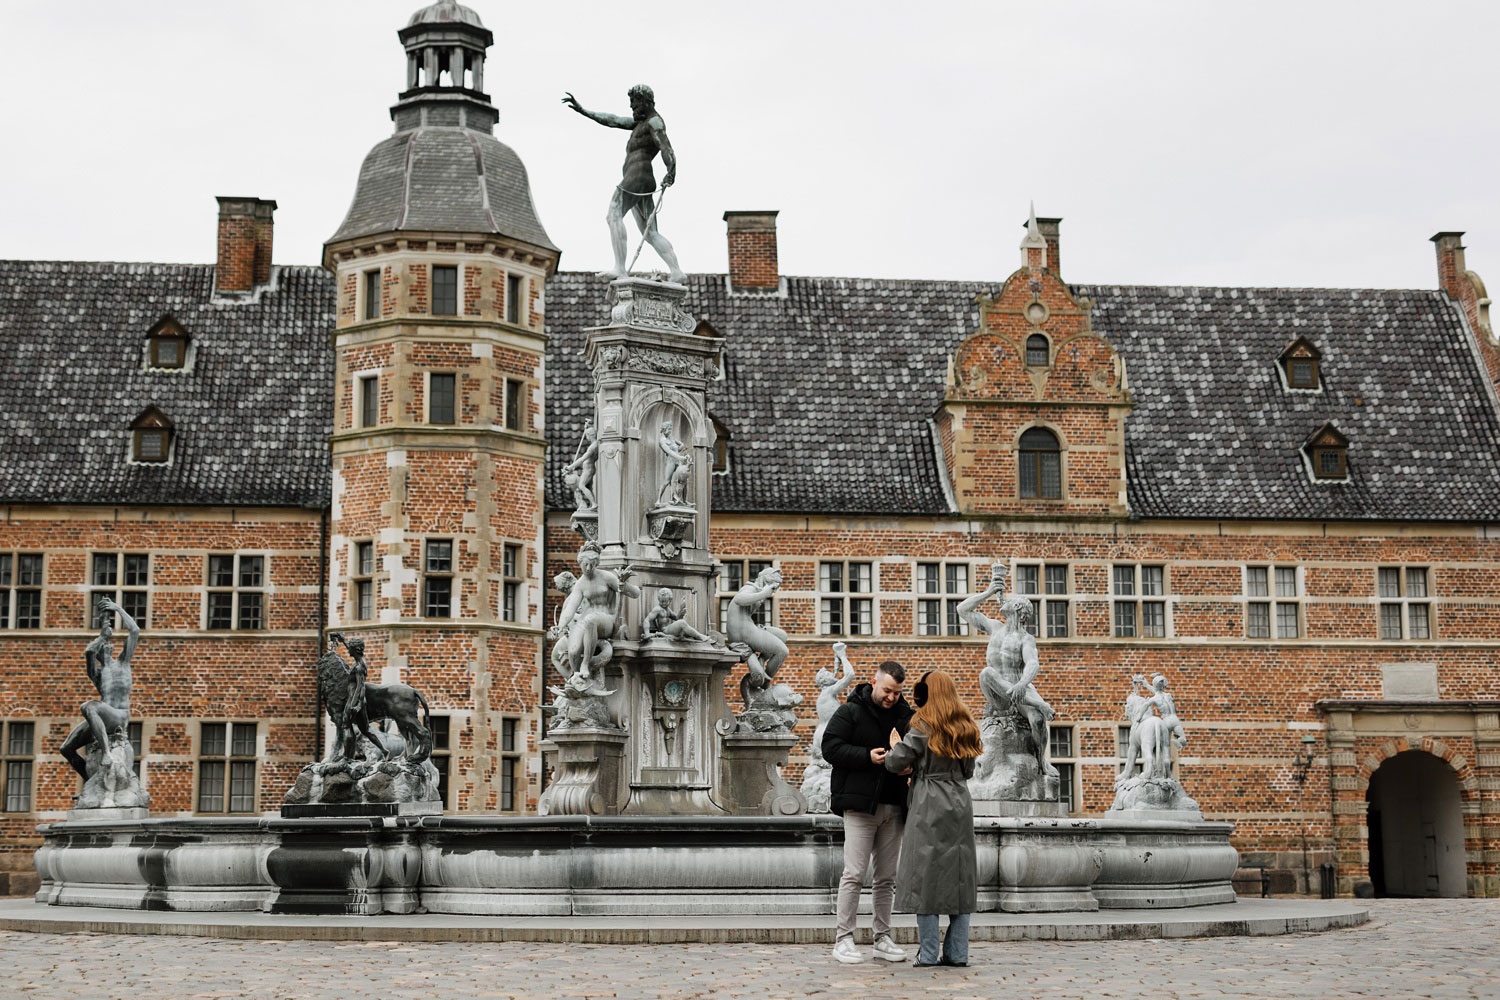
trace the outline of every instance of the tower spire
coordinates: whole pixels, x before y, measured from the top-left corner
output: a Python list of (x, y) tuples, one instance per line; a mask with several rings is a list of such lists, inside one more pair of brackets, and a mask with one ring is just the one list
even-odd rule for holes
[(424, 125), (456, 125), (489, 133), (499, 118), (484, 89), (484, 61), (493, 36), (473, 10), (452, 0), (440, 0), (415, 12), (398, 34), (407, 54), (405, 87), (391, 112), (398, 132)]
[(1034, 201), (1031, 201), (1026, 235), (1020, 243), (1022, 267), (1047, 267), (1047, 241), (1040, 229), (1035, 212)]

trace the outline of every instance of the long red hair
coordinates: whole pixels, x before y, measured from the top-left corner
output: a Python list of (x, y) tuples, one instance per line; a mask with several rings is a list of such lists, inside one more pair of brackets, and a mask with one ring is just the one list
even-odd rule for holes
[(983, 748), (979, 728), (968, 708), (959, 697), (952, 676), (941, 670), (932, 670), (922, 678), (927, 690), (926, 701), (913, 718), (913, 725), (919, 724), (929, 737), (928, 746), (935, 755), (953, 758), (976, 758), (981, 755)]

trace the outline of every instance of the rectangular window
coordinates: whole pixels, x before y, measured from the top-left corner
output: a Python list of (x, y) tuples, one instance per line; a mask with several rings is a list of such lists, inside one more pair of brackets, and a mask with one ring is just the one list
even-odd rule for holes
[(1021, 564), (1016, 567), (1015, 593), (1031, 597), (1035, 619), (1026, 626), (1027, 631), (1038, 637), (1062, 638), (1070, 635), (1068, 568), (1066, 564)]
[(1427, 567), (1380, 567), (1377, 571), (1377, 593), (1380, 599), (1379, 632), (1381, 640), (1431, 639), (1428, 575)]
[(255, 811), (256, 765), (258, 728), (254, 722), (202, 722), (200, 726), (198, 793), (197, 811), (201, 813), (249, 813)]
[(1245, 572), (1245, 595), (1250, 598), (1277, 598), (1273, 600), (1251, 600), (1246, 603), (1246, 637), (1251, 638), (1270, 638), (1287, 639), (1300, 637), (1300, 579), (1296, 566), (1247, 566)]
[(92, 558), (90, 595), (87, 611), (90, 627), (98, 627), (95, 620), (97, 603), (102, 596), (115, 600), (125, 612), (130, 615), (143, 630), (147, 627), (150, 559), (147, 553), (95, 553)]
[(514, 718), (503, 718), (501, 722), (501, 753), (500, 812), (519, 812), (524, 805), (524, 773), (521, 767), (521, 754), (524, 748), (519, 726), (521, 720)]
[(35, 740), (35, 723), (31, 721), (9, 721), (4, 724), (0, 750), (3, 750), (5, 790), (4, 812), (28, 813), (32, 811), (33, 763)]
[(450, 425), (455, 423), (455, 389), (456, 375), (449, 373), (434, 373), (429, 376), (428, 423), (436, 425)]
[(0, 553), (0, 628), (34, 629), (42, 627), (42, 600), (43, 554)]
[[(754, 560), (728, 559), (721, 560), (718, 581), (718, 626), (720, 631), (726, 631), (729, 605), (733, 598), (744, 585), (755, 580), (760, 573), (774, 566), (772, 560)], [(773, 625), (774, 595), (757, 606), (752, 613), (752, 620), (763, 627)]]
[(525, 392), (524, 383), (515, 379), (507, 379), (505, 393), (505, 429), (518, 431), (523, 430), (523, 414), (525, 410)]
[(451, 759), (451, 717), (446, 715), (431, 715), (430, 720), (432, 743), (431, 761), (438, 772), (439, 798), (446, 810), (449, 806), (449, 783)]
[(364, 541), (355, 543), (353, 575), (354, 599), (354, 616), (356, 620), (370, 620), (374, 618), (374, 541)]
[(969, 591), (970, 567), (968, 563), (933, 563), (917, 563), (914, 576), (917, 595), (923, 595), (917, 601), (917, 634), (927, 636), (950, 635), (948, 636), (968, 635), (968, 623), (958, 614), (958, 606)]
[(857, 596), (873, 593), (873, 564), (861, 562), (822, 562), (819, 569), (820, 603), (819, 625), (821, 634), (836, 635), (874, 635), (874, 598)]
[(453, 540), (428, 539), (425, 545), (423, 600), (423, 616), (431, 618), (452, 618)]
[(458, 315), (458, 267), (451, 265), (434, 265), (432, 269), (432, 311), (434, 315)]
[(364, 304), (363, 315), (365, 320), (374, 320), (381, 317), (381, 272), (378, 268), (364, 271)]
[(1050, 728), (1049, 743), (1049, 760), (1056, 768), (1059, 774), (1060, 799), (1066, 806), (1069, 813), (1077, 812), (1079, 808), (1077, 777), (1077, 759), (1074, 727), (1054, 725)]
[(128, 725), (127, 732), (133, 753), (133, 761), (132, 770), (137, 779), (141, 777), (142, 762), (145, 750), (143, 736), (143, 721), (130, 721)]
[(505, 317), (507, 322), (518, 325), (521, 323), (522, 303), (522, 276), (510, 273), (507, 277), (505, 304)]
[(206, 623), (209, 630), (256, 630), (266, 628), (265, 609), (266, 556), (260, 555), (237, 554), (215, 554), (207, 557), (207, 586)]
[(1114, 597), (1114, 637), (1119, 638), (1150, 637), (1164, 637), (1166, 633), (1165, 601), (1144, 598), (1165, 596), (1165, 567), (1154, 565), (1114, 565), (1112, 569)]
[(502, 573), (504, 578), (502, 597), (502, 620), (510, 622), (519, 621), (519, 601), (521, 582), (522, 546), (508, 543), (503, 546)]
[(359, 411), (359, 421), (361, 427), (368, 427), (377, 426), (379, 419), (379, 376), (368, 376), (360, 378), (359, 383), (360, 394)]

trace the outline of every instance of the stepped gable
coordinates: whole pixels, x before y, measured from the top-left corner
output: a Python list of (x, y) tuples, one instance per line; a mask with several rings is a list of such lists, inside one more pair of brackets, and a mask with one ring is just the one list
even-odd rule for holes
[[(1458, 308), (1438, 290), (1403, 290), (1077, 286), (1076, 292), (1094, 298), (1094, 328), (1107, 334), (1124, 358), (1135, 405), (1126, 421), (1128, 490), (1131, 513), (1145, 517), (1439, 520), (1496, 520), (1500, 513), (1500, 420)], [(1348, 483), (1313, 483), (1298, 452), (1309, 436), (1328, 421), (1349, 437)], [(1297, 336), (1306, 336), (1321, 352), (1319, 393), (1287, 391), (1278, 373), (1277, 358)]]
[[(948, 511), (928, 419), (941, 399), (947, 352), (978, 324), (977, 294), (989, 286), (963, 282), (788, 277), (785, 295), (729, 292), (724, 274), (690, 275), (687, 307), (698, 319), (708, 321), (726, 341), (725, 378), (710, 389), (708, 409), (731, 433), (729, 472), (712, 477), (714, 511), (867, 514), (936, 514)], [(590, 274), (563, 272), (548, 280), (548, 504), (555, 509), (572, 509), (561, 471), (576, 449), (585, 411), (592, 404), (592, 383), (582, 355), (587, 328), (607, 321), (607, 280)]]
[[(7, 453), (0, 467), (0, 501), (15, 503), (102, 503), (287, 505), (326, 506), (330, 496), (329, 436), (332, 416), (333, 357), (327, 334), (333, 325), (334, 291), (330, 274), (315, 267), (276, 267), (270, 283), (250, 297), (215, 300), (213, 265), (0, 261), (0, 365), (9, 374), (0, 384)], [(176, 436), (171, 463), (131, 463), (131, 422), (149, 406), (157, 406), (172, 422)], [(174, 317), (191, 339), (190, 369), (176, 372), (147, 371), (147, 333), (165, 314)]]
[[(1126, 421), (1130, 513), (1143, 517), (1394, 520), (1500, 520), (1500, 420), (1455, 306), (1438, 291), (1408, 290), (1194, 288), (1080, 285), (1073, 290), (1094, 300), (1093, 326), (1121, 351), (1135, 405)], [(710, 409), (731, 434), (730, 471), (714, 478), (715, 511), (851, 514), (929, 514), (949, 512), (927, 419), (942, 397), (948, 356), (978, 325), (977, 296), (999, 286), (972, 282), (786, 277), (786, 294), (728, 293), (724, 274), (691, 275), (687, 307), (727, 339), (726, 377), (710, 394)], [(560, 472), (576, 445), (592, 386), (581, 353), (588, 327), (605, 322), (606, 280), (570, 271), (548, 283), (548, 505), (553, 509), (572, 508)], [(1350, 437), (1348, 483), (1312, 483), (1298, 451), (1308, 435), (1329, 420)], [(1321, 393), (1287, 392), (1278, 377), (1277, 358), (1297, 335), (1307, 335), (1322, 353)]]

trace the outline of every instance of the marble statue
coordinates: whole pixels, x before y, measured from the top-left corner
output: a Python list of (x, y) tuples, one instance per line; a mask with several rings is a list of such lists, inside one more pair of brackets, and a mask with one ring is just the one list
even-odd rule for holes
[(730, 645), (747, 663), (747, 675), (741, 684), (741, 693), (748, 706), (747, 688), (765, 690), (789, 654), (786, 632), (774, 626), (761, 626), (753, 619), (755, 609), (771, 598), (783, 582), (780, 570), (768, 566), (741, 588), (731, 600), (726, 615), (726, 628)]
[(595, 510), (597, 505), (594, 489), (599, 446), (593, 420), (585, 420), (583, 436), (573, 458), (564, 469), (565, 482), (573, 492), (575, 504), (578, 510)]
[[(60, 747), (60, 753), (84, 780), (84, 787), (75, 800), (75, 808), (146, 808), (150, 799), (134, 773), (134, 751), (128, 736), (132, 682), (132, 659), (141, 635), (136, 621), (113, 600), (102, 597), (95, 606), (100, 633), (85, 649), (85, 669), (100, 698), (83, 703), (81, 712), (85, 719), (70, 732)], [(115, 657), (112, 644), (114, 617), (117, 613), (128, 635), (119, 656)]]
[(826, 667), (820, 668), (815, 677), (815, 684), (818, 689), (816, 707), (818, 722), (810, 743), (801, 791), (808, 804), (808, 812), (826, 813), (831, 810), (831, 766), (822, 754), (821, 743), (827, 724), (840, 705), (843, 693), (854, 684), (855, 670), (847, 655), (847, 645), (841, 641), (832, 645), (837, 665), (841, 665), (843, 674), (837, 675)]
[[(550, 659), (552, 666), (561, 677), (568, 677), (571, 671), (567, 622), (560, 620), (560, 607), (554, 609), (555, 621), (547, 636), (553, 644)], [(601, 669), (613, 656), (613, 645), (609, 640), (597, 641), (589, 663), (590, 671)], [(554, 586), (567, 597), (576, 585), (578, 579), (572, 572), (564, 570), (554, 577)]]
[(657, 505), (686, 506), (688, 502), (686, 497), (688, 476), (691, 470), (691, 456), (689, 451), (675, 435), (671, 420), (665, 420), (661, 422), (658, 440), (659, 447), (667, 459), (664, 481), (656, 501)]
[(638, 598), (641, 594), (639, 588), (629, 581), (634, 572), (627, 566), (616, 572), (599, 568), (601, 550), (595, 542), (586, 542), (580, 549), (577, 558), (581, 573), (569, 592), (559, 615), (559, 624), (549, 630), (548, 638), (559, 642), (566, 636), (568, 674), (580, 673), (585, 680), (591, 677), (590, 671), (599, 665), (598, 646), (609, 646), (614, 635), (619, 614), (621, 595)]
[[(614, 260), (614, 268), (603, 275), (617, 279), (627, 273), (625, 215), (633, 215), (645, 241), (651, 245), (668, 267), (671, 281), (680, 282), (686, 279), (671, 244), (658, 230), (656, 219), (665, 190), (675, 182), (676, 158), (661, 116), (656, 112), (652, 88), (640, 83), (628, 91), (632, 114), (628, 117), (585, 109), (571, 93), (564, 94), (563, 103), (578, 113), (604, 126), (630, 130), (621, 182), (612, 193), (607, 215)], [(652, 162), (659, 151), (666, 170), (659, 193), (657, 192)]]
[[(424, 803), (433, 811), (441, 811), (438, 771), (430, 759), (433, 746), (430, 709), (424, 697), (409, 684), (369, 684), (364, 639), (335, 632), (328, 635), (328, 648), (316, 663), (319, 694), (334, 727), (334, 739), (326, 759), (306, 764), (284, 799), (285, 806), (314, 808), (387, 807), (397, 804)], [(371, 724), (378, 719), (395, 724), (397, 733), (388, 733)], [(340, 645), (351, 656), (347, 662), (338, 652)]]
[(660, 587), (656, 595), (656, 605), (646, 617), (643, 623), (643, 637), (648, 639), (660, 635), (671, 639), (697, 641), (712, 641), (710, 637), (698, 631), (684, 620), (684, 612), (674, 609), (672, 591), (666, 587)]
[(1196, 802), (1187, 796), (1172, 772), (1172, 749), (1174, 744), (1180, 749), (1186, 745), (1186, 737), (1164, 674), (1156, 673), (1148, 686), (1144, 675), (1133, 675), (1126, 697), (1125, 717), (1131, 723), (1124, 767), (1115, 782), (1116, 797), (1111, 810), (1155, 810), (1192, 811), (1198, 808)]
[(575, 728), (587, 728), (613, 730), (622, 728), (611, 711), (606, 699), (616, 692), (591, 681), (581, 672), (570, 676), (562, 687), (553, 686), (549, 688), (555, 696), (552, 717), (548, 727), (550, 731), (564, 731)]
[[(961, 601), (957, 612), (980, 634), (989, 635), (985, 666), (979, 674), (979, 686), (986, 703), (980, 725), (985, 749), (977, 764), (970, 786), (975, 801), (1046, 803), (1036, 808), (1058, 809), (1058, 771), (1047, 759), (1053, 709), (1038, 693), (1033, 683), (1040, 669), (1036, 640), (1025, 628), (1034, 618), (1034, 608), (1029, 598), (1017, 594), (1004, 595), (1006, 572), (1004, 565), (995, 564), (988, 588)], [(991, 619), (977, 609), (992, 598), (1000, 598), (1001, 620)]]

